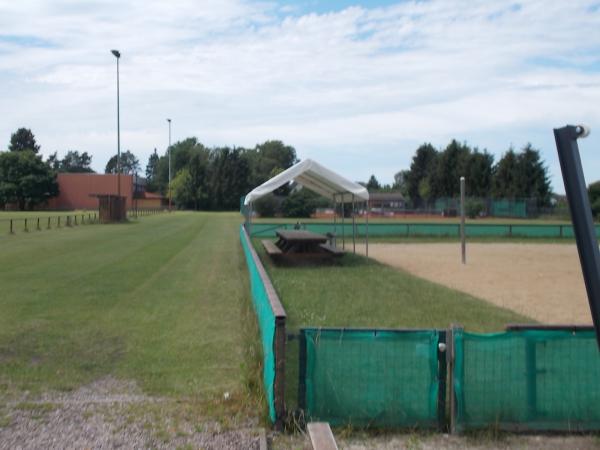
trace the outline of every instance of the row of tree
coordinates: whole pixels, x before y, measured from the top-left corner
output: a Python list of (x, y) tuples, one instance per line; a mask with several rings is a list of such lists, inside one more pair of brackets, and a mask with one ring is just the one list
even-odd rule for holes
[[(443, 149), (438, 150), (430, 144), (423, 144), (416, 151), (409, 170), (397, 172), (393, 186), (381, 186), (374, 175), (365, 184), (370, 191), (400, 190), (415, 208), (427, 206), (437, 198), (457, 197), (459, 193), (459, 177), (466, 176), (468, 195), (472, 197), (536, 198), (541, 207), (549, 204), (551, 191), (546, 167), (541, 159), (539, 151), (528, 144), (518, 152), (510, 148), (496, 164), (489, 153), (453, 140)], [(230, 147), (207, 148), (195, 138), (188, 138), (171, 146), (171, 167), (169, 168), (169, 152), (159, 155), (156, 150), (150, 156), (145, 172), (148, 191), (169, 195), (169, 169), (172, 177), (172, 197), (179, 208), (218, 210), (238, 209), (240, 197), (256, 186), (298, 162), (294, 148), (276, 140), (264, 142), (252, 148)], [(87, 152), (69, 151), (60, 160), (55, 152), (45, 162), (38, 153), (40, 149), (31, 130), (20, 128), (11, 137), (8, 152), (0, 153), (0, 208), (9, 203), (16, 203), (21, 209), (32, 208), (58, 193), (56, 172), (93, 172), (91, 167), (92, 157)], [(281, 212), (289, 216), (306, 215), (319, 206), (328, 206), (327, 202), (308, 192), (282, 187), (271, 197), (256, 205), (267, 214)], [(126, 151), (121, 154), (120, 169), (122, 173), (137, 174), (141, 171), (139, 161), (133, 153)], [(118, 173), (117, 156), (113, 155), (105, 167), (105, 173)]]
[(413, 207), (425, 207), (438, 198), (454, 198), (460, 195), (460, 177), (464, 176), (466, 180), (466, 189), (469, 196), (474, 197), (518, 198), (536, 198), (539, 206), (549, 206), (551, 195), (551, 190), (547, 167), (543, 163), (539, 151), (527, 143), (518, 153), (511, 147), (498, 162), (494, 164), (494, 157), (486, 151), (479, 151), (478, 147), (472, 148), (465, 143), (453, 140), (442, 150), (438, 150), (429, 143), (421, 145), (416, 151), (409, 170), (401, 171), (396, 174), (393, 188), (401, 191), (411, 202)]
[[(296, 150), (280, 141), (268, 141), (249, 149), (238, 147), (225, 147), (207, 148), (195, 138), (188, 138), (171, 146), (172, 195), (177, 206), (182, 208), (214, 210), (231, 210), (238, 209), (240, 205), (240, 198), (253, 188), (296, 163)], [(168, 152), (159, 156), (156, 150), (149, 158), (146, 170), (147, 189), (161, 192), (168, 196), (169, 166)], [(285, 187), (279, 193), (287, 194)]]

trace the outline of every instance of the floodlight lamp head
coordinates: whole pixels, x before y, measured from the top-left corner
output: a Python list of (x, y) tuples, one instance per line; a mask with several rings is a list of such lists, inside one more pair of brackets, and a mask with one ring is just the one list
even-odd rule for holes
[(121, 55), (119, 51), (114, 49), (112, 50), (111, 51), (111, 52), (117, 59), (120, 58)]
[(585, 138), (589, 135), (591, 131), (590, 127), (586, 125), (581, 124), (574, 127), (576, 128), (577, 138)]
[(171, 123), (171, 119), (169, 118), (165, 119), (167, 120), (167, 122)]

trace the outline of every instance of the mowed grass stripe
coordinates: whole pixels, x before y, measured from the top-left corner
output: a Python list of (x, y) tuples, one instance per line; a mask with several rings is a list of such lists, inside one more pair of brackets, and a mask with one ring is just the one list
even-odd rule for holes
[(0, 281), (2, 288), (0, 329), (0, 378), (5, 386), (37, 390), (52, 388), (69, 389), (98, 377), (109, 374), (136, 380), (150, 393), (179, 396), (203, 396), (225, 390), (240, 390), (241, 338), (239, 328), (242, 301), (247, 299), (247, 279), (243, 268), (237, 235), (240, 218), (238, 214), (210, 214), (178, 213), (146, 218), (132, 224), (84, 227), (65, 233), (12, 236), (0, 239), (0, 245), (8, 249), (0, 257)]

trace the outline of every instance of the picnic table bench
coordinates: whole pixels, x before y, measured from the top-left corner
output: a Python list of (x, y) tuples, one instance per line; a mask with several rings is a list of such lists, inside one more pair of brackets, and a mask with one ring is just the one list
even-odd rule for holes
[(275, 258), (283, 256), (298, 257), (317, 257), (342, 256), (344, 251), (328, 244), (328, 236), (304, 230), (289, 230), (281, 229), (275, 231), (278, 239), (275, 243), (269, 240), (263, 240), (262, 243), (266, 251), (270, 256)]

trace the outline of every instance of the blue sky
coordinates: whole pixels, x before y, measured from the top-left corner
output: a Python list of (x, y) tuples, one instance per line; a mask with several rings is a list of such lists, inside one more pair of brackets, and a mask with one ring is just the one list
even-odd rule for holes
[(541, 150), (549, 169), (554, 190), (564, 192), (551, 129), (570, 123), (591, 125), (592, 135), (579, 143), (587, 182), (600, 179), (600, 4), (597, 0), (549, 1), (357, 1), (179, 0), (171, 2), (152, 0), (86, 2), (42, 0), (14, 2), (0, 1), (0, 148), (7, 145), (12, 132), (22, 125), (33, 129), (45, 155), (75, 149), (92, 153), (94, 168), (100, 172), (116, 148), (115, 61), (109, 49), (121, 50), (121, 108), (122, 148), (132, 150), (144, 164), (155, 147), (164, 152), (168, 137), (166, 117), (172, 117), (174, 140), (196, 135), (205, 145), (252, 145), (270, 139), (280, 139), (296, 147), (300, 158), (313, 158), (354, 180), (365, 180), (373, 173), (383, 182), (391, 182), (395, 172), (407, 168), (417, 146), (428, 141), (441, 148), (454, 138), (489, 151), (498, 159), (511, 145), (518, 148), (529, 142)]

